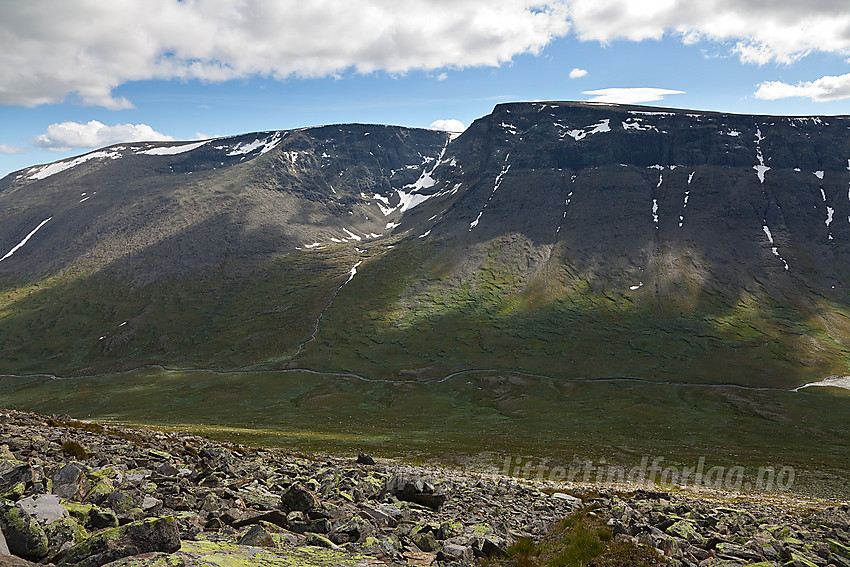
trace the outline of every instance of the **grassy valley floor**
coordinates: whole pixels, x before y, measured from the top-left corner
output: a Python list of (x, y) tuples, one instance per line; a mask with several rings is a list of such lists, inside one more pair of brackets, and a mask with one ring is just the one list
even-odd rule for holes
[(0, 376), (0, 401), (7, 407), (121, 424), (142, 425), (192, 432), (251, 445), (285, 447), (293, 451), (350, 454), (362, 449), (387, 458), (496, 470), (519, 476), (573, 480), (602, 480), (643, 467), (647, 477), (655, 464), (654, 482), (694, 484), (699, 466), (704, 482), (722, 482), (734, 489), (778, 488), (801, 494), (839, 499), (849, 499), (850, 421), (847, 391), (834, 388), (807, 388), (799, 392), (726, 386), (652, 383), (626, 379), (590, 380), (551, 378), (492, 371), (469, 371), (442, 381), (376, 381), (300, 370), (257, 373), (219, 373), (147, 369), (121, 374), (66, 379)]

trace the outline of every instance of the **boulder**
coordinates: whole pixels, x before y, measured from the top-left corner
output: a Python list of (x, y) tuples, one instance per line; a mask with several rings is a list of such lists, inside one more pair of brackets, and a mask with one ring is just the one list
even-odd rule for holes
[(19, 508), (9, 501), (0, 501), (0, 530), (4, 534), (9, 551), (14, 555), (33, 561), (39, 561), (48, 555), (48, 540), (44, 531), (35, 519), (26, 514), (23, 509)]
[(238, 540), (238, 545), (244, 545), (258, 547), (275, 547), (275, 543), (270, 533), (261, 525), (255, 524)]
[(0, 529), (0, 556), (10, 555), (10, 551), (9, 549), (4, 535), (2, 529)]
[(116, 527), (119, 525), (119, 520), (115, 513), (111, 510), (101, 508), (97, 506), (91, 506), (85, 518), (85, 526), (87, 529), (96, 530), (107, 528)]
[(12, 555), (0, 555), (0, 567), (37, 567), (38, 563), (33, 563), (22, 558)]
[(33, 471), (31, 466), (25, 462), (14, 460), (4, 460), (0, 462), (0, 497), (5, 497), (15, 495), (22, 495), (26, 486), (33, 483)]
[(97, 567), (122, 558), (152, 552), (174, 552), (180, 549), (180, 538), (175, 520), (171, 517), (152, 518), (101, 531), (70, 549), (60, 565), (83, 567)]
[(61, 498), (69, 500), (82, 500), (82, 497), (87, 493), (89, 488), (85, 470), (79, 463), (71, 462), (64, 466), (55, 473), (53, 480), (53, 493)]
[(437, 556), (437, 561), (448, 563), (453, 562), (471, 563), (474, 557), (473, 550), (469, 547), (451, 543), (443, 545)]
[(47, 537), (49, 546), (47, 559), (51, 562), (55, 562), (63, 557), (68, 550), (75, 545), (88, 537), (87, 532), (73, 519), (69, 517), (62, 517), (54, 521), (45, 527), (44, 530)]
[(370, 522), (357, 516), (355, 516), (343, 522), (334, 526), (328, 537), (333, 543), (340, 544), (349, 542), (356, 543), (361, 543), (368, 537), (375, 533), (375, 529)]
[(447, 495), (428, 481), (421, 477), (408, 475), (404, 473), (396, 473), (387, 482), (386, 490), (391, 494), (400, 500), (416, 503), (434, 510), (438, 510), (446, 501)]
[(281, 496), (281, 506), (288, 511), (298, 511), (307, 512), (319, 507), (319, 499), (314, 493), (299, 483), (295, 483)]
[(33, 517), (41, 524), (50, 524), (61, 518), (67, 518), (69, 514), (66, 508), (60, 504), (60, 500), (58, 496), (54, 494), (44, 494), (37, 496), (30, 496), (19, 501), (17, 505), (25, 511), (29, 515)]

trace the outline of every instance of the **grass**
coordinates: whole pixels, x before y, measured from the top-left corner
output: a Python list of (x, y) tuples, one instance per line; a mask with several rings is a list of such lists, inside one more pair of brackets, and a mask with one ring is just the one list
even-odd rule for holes
[(441, 383), (364, 382), (356, 379), (300, 372), (234, 373), (167, 372), (153, 369), (116, 375), (58, 380), (41, 377), (0, 377), (0, 398), (5, 406), (104, 422), (156, 426), (200, 433), (229, 441), (286, 448), (298, 452), (325, 452), (354, 455), (361, 449), (379, 456), (470, 467), (503, 469), (508, 458), (510, 473), (519, 459), (533, 464), (532, 475), (545, 463), (543, 478), (564, 479), (574, 465), (590, 459), (594, 464), (637, 466), (643, 458), (660, 459), (663, 466), (694, 467), (703, 456), (706, 468), (743, 466), (748, 480), (754, 479), (760, 466), (795, 467), (793, 490), (807, 494), (848, 497), (849, 477), (845, 467), (850, 443), (850, 415), (846, 410), (848, 393), (826, 388), (811, 388), (796, 392), (628, 382), (575, 381), (497, 373), (469, 373)]

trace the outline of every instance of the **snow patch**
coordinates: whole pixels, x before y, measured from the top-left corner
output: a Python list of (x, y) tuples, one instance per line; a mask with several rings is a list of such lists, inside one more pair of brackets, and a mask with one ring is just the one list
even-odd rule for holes
[(818, 179), (823, 180), (824, 176), (824, 171), (820, 170), (812, 173), (818, 178)]
[(15, 246), (1, 258), (0, 257), (0, 262), (10, 257), (18, 250), (25, 245), (32, 236), (41, 228), (48, 222), (52, 219), (52, 216), (42, 221), (35, 229), (34, 229), (28, 234)]
[(761, 184), (764, 184), (765, 173), (771, 169), (771, 168), (765, 165), (764, 158), (759, 144), (764, 140), (760, 129), (758, 129), (756, 134), (757, 156), (759, 163), (753, 166), (753, 168), (756, 172)]
[(639, 282), (638, 284), (630, 286), (630, 288), (628, 288), (632, 291), (638, 290), (640, 288), (644, 285), (643, 282)]
[(359, 261), (351, 268), (349, 277), (343, 285), (344, 285), (350, 282), (354, 277), (357, 273), (357, 267), (361, 266), (362, 261)]
[(355, 234), (347, 229), (343, 227), (342, 230), (348, 234), (350, 239), (360, 242), (362, 239), (361, 237)]
[(846, 389), (850, 390), (850, 376), (830, 376), (818, 382), (808, 383), (793, 390), (796, 391), (795, 392), (808, 387), (833, 387)]
[(582, 129), (570, 130), (561, 135), (561, 137), (568, 136), (572, 137), (575, 141), (579, 141), (590, 135), (598, 133), (611, 132), (610, 123), (610, 119), (602, 119), (599, 123), (588, 126)]
[(625, 121), (622, 121), (621, 123), (624, 130), (647, 131), (653, 131), (657, 132), (659, 131), (657, 127), (653, 125), (646, 124), (642, 124), (643, 119), (639, 118), (629, 118)]
[(121, 153), (117, 151), (97, 151), (68, 160), (67, 160), (33, 168), (29, 170), (27, 179), (36, 180), (41, 180), (84, 163), (93, 159), (118, 159), (122, 157)]
[[(494, 188), (475, 220), (470, 224), (469, 231), (470, 231), (477, 226), (484, 211), (503, 181), (504, 177), (511, 168), (511, 164), (506, 164), (495, 179)], [(510, 154), (506, 154), (505, 161), (507, 162)]]
[(225, 155), (229, 156), (245, 155), (260, 149), (260, 155), (267, 153), (276, 147), (282, 139), (279, 132), (274, 134), (275, 135), (269, 137), (256, 139), (249, 143), (239, 142), (232, 150)]
[(404, 186), (404, 189), (412, 188), (413, 192), (432, 187), (436, 184), (436, 180), (432, 177), (433, 169), (430, 171), (423, 171), (419, 179), (415, 182), (411, 184)]
[(177, 145), (154, 148), (138, 152), (139, 154), (150, 155), (174, 155), (191, 151), (209, 143), (208, 141), (194, 143)]
[[(782, 256), (778, 253), (778, 247), (772, 245), (771, 251), (779, 260), (783, 262), (785, 271), (789, 271), (789, 266)], [(771, 232), (768, 226), (764, 223), (763, 229), (771, 245), (775, 244)]]
[(398, 207), (399, 211), (402, 213), (417, 206), (431, 198), (435, 197), (437, 195), (427, 195), (415, 193), (407, 193), (401, 190), (395, 190), (399, 196), (400, 200)]

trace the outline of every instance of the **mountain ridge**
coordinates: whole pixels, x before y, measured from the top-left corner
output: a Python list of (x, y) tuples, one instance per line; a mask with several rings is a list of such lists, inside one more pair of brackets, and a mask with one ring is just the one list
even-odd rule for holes
[[(710, 380), (705, 366), (730, 355), (744, 367), (733, 372), (738, 383), (794, 386), (826, 375), (846, 373), (850, 334), (847, 283), (850, 278), (850, 141), (845, 117), (776, 117), (581, 103), (503, 103), (459, 134), (391, 126), (339, 125), (244, 135), (207, 141), (123, 144), (19, 172), (0, 181), (0, 253), (21, 246), (0, 263), (5, 319), (12, 329), (0, 342), (19, 355), (9, 369), (34, 370), (33, 347), (17, 344), (19, 331), (39, 342), (60, 332), (67, 348), (46, 351), (49, 369), (105, 369), (175, 360), (209, 360), (222, 368), (272, 368), (291, 363), (392, 374), (401, 371), (442, 372), (494, 360), (511, 369), (535, 371), (555, 366), (568, 375), (633, 375), (657, 378), (684, 372), (689, 380)], [(115, 318), (139, 321), (134, 334), (103, 330), (93, 308), (69, 327), (46, 321), (61, 319), (61, 298), (128, 313)], [(54, 257), (29, 253), (37, 247), (63, 251)], [(218, 336), (216, 353), (196, 346)], [(322, 324), (303, 353), (305, 341), (321, 315)], [(103, 297), (88, 297), (92, 284)]]

